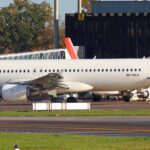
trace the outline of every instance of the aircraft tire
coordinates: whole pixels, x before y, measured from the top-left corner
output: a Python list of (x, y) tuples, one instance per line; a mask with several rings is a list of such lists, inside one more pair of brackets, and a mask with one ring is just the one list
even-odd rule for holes
[(68, 97), (66, 101), (68, 102), (66, 103), (76, 103), (77, 102), (77, 98), (73, 97)]
[(123, 100), (126, 102), (130, 102), (130, 96), (123, 96)]

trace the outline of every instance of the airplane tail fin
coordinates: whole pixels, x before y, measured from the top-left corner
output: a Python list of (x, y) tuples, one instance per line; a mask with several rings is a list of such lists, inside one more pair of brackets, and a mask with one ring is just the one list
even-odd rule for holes
[(74, 47), (70, 38), (66, 37), (65, 36), (65, 41), (66, 47), (71, 58), (72, 59), (78, 59), (77, 53), (74, 48)]

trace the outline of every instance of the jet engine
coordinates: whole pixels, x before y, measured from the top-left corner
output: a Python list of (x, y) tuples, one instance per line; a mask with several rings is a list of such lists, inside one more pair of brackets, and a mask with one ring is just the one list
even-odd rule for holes
[(138, 97), (141, 98), (145, 98), (145, 99), (149, 97), (149, 91), (147, 90), (142, 90), (138, 92), (137, 93)]
[(31, 87), (29, 87), (26, 85), (10, 84), (5, 84), (4, 86), (3, 84), (1, 91), (1, 95), (3, 99), (3, 100), (12, 102), (17, 101), (25, 101), (32, 100), (30, 101), (35, 100), (40, 100), (48, 98), (49, 100), (50, 96), (48, 93), (48, 90), (41, 90), (37, 88), (35, 89)]
[(27, 101), (28, 97), (27, 99), (28, 95), (27, 97), (27, 85), (20, 85), (10, 84), (6, 84), (2, 86), (2, 90), (1, 92), (3, 100), (10, 101)]

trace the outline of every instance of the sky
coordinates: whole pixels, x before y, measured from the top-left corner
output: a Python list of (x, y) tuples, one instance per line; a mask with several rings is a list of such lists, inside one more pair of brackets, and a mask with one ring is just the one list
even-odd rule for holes
[[(65, 13), (73, 13), (77, 12), (77, 0), (59, 0), (59, 19), (62, 21), (66, 20), (65, 19)], [(0, 0), (0, 7), (4, 7), (10, 5), (8, 4), (13, 3), (13, 0)], [(54, 0), (30, 0), (31, 2), (40, 3), (44, 1), (45, 1), (51, 4), (52, 8), (54, 4)]]

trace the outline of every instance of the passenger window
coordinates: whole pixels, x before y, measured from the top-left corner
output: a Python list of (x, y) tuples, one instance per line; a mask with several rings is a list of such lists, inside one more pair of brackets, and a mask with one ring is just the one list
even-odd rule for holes
[(22, 71), (23, 70), (18, 71), (21, 73)]
[(125, 70), (128, 72), (128, 69)]
[(137, 69), (134, 70), (137, 71)]
[(75, 69), (73, 69), (73, 72), (75, 72)]
[(116, 69), (114, 69), (114, 72), (116, 72)]
[(90, 73), (92, 70), (93, 69), (89, 69)]
[(86, 72), (89, 70), (85, 69)]
[(59, 69), (57, 69), (57, 72), (59, 72)]
[(42, 69), (39, 71), (42, 72)]
[(112, 69), (110, 69), (110, 72), (112, 72)]
[(67, 72), (67, 69), (65, 69), (65, 72)]
[(141, 71), (141, 69), (138, 70)]
[(102, 69), (102, 72), (104, 72), (104, 69)]
[(45, 69), (45, 72), (47, 72), (47, 69)]
[(79, 69), (77, 69), (77, 72), (79, 72)]
[(29, 68), (28, 70), (28, 74), (30, 72)]
[(53, 69), (53, 72), (55, 72), (55, 69)]
[(71, 72), (71, 69), (69, 69), (69, 72)]
[(7, 73), (9, 73), (9, 70), (7, 70)]
[(94, 73), (96, 70), (97, 69), (93, 69)]
[(118, 72), (120, 72), (120, 69), (118, 69)]
[(3, 70), (3, 73), (5, 73), (5, 70)]
[(130, 69), (130, 71), (133, 71), (133, 69)]
[(124, 72), (124, 69), (122, 69), (122, 72)]
[(19, 70), (14, 71), (17, 73), (18, 71)]
[(24, 74), (26, 71), (27, 70), (24, 70)]
[(106, 73), (108, 70), (109, 69), (106, 69)]
[(99, 72), (100, 72), (100, 69), (96, 70)]
[(50, 72), (51, 72), (50, 68), (49, 71)]

